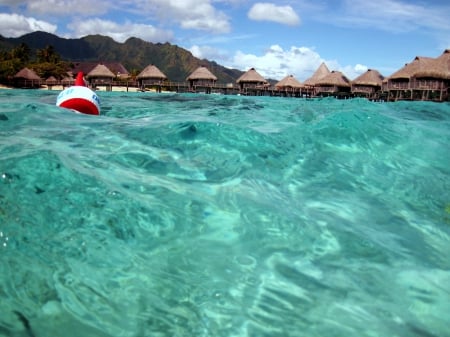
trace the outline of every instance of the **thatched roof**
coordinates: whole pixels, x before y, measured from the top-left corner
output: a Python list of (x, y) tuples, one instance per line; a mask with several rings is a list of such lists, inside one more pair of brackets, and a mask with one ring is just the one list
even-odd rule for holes
[(41, 79), (34, 71), (30, 69), (25, 67), (26, 68), (21, 69), (19, 72), (14, 75), (14, 78), (20, 78), (28, 80), (39, 80)]
[(325, 63), (322, 62), (321, 64), (311, 77), (304, 81), (304, 85), (314, 86), (317, 82), (318, 81), (323, 78), (329, 74), (330, 74), (330, 70), (328, 68)]
[(188, 76), (186, 80), (211, 80), (216, 81), (217, 79), (217, 77), (213, 74), (204, 66), (200, 66)]
[(54, 76), (51, 76), (46, 79), (46, 84), (54, 84), (58, 81), (57, 80)]
[[(127, 69), (119, 62), (102, 62), (102, 64), (106, 66), (110, 71), (118, 76), (122, 77), (126, 77), (130, 75)], [(84, 62), (78, 62), (74, 63), (74, 66), (72, 71), (75, 75), (76, 74), (81, 71), (85, 74), (88, 74), (100, 63), (98, 62), (82, 61)]]
[(259, 74), (254, 68), (252, 68), (238, 78), (236, 82), (239, 83), (248, 82), (255, 83), (267, 83), (266, 79)]
[(114, 78), (116, 75), (103, 64), (98, 64), (85, 76), (88, 78), (97, 77), (101, 77)]
[(61, 81), (62, 84), (73, 84), (75, 81), (72, 76), (66, 76), (62, 78)]
[(342, 72), (336, 71), (332, 71), (332, 72), (328, 74), (328, 75), (321, 79), (316, 82), (316, 85), (320, 86), (321, 85), (327, 86), (328, 85), (336, 86), (341, 87), (350, 87), (350, 81)]
[(372, 69), (368, 69), (367, 71), (356, 78), (352, 81), (352, 84), (359, 85), (377, 86), (381, 86), (384, 78), (377, 70)]
[(155, 79), (167, 79), (167, 76), (163, 73), (161, 72), (159, 68), (152, 64), (150, 65), (148, 65), (137, 77), (137, 79), (150, 79), (148, 78)]
[(429, 66), (433, 62), (433, 58), (427, 57), (417, 57), (410, 63), (408, 63), (403, 67), (391, 75), (390, 74), (389, 79), (409, 79), (422, 69), (426, 69), (430, 67)]
[(296, 88), (300, 88), (304, 86), (292, 75), (288, 75), (277, 83), (275, 85), (276, 88), (282, 88), (287, 87)]
[(442, 55), (435, 59), (428, 60), (419, 64), (419, 69), (415, 70), (414, 76), (419, 78), (422, 77), (426, 77), (446, 79), (450, 79), (450, 50), (446, 49)]
[(442, 68), (445, 73), (446, 70), (447, 77), (445, 78), (450, 78), (450, 49), (446, 49), (440, 57), (438, 57), (439, 62), (443, 63), (442, 64)]

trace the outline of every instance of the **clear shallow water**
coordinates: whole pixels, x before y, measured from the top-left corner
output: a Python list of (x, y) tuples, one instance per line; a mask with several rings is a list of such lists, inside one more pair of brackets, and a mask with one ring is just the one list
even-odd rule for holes
[[(0, 90), (0, 336), (161, 336), (450, 336), (450, 105), (418, 102), (373, 103), (362, 100), (310, 100), (282, 98), (134, 93), (100, 93), (103, 116), (97, 117), (78, 114), (53, 106), (58, 92)], [(27, 318), (32, 331), (27, 332), (20, 315)]]

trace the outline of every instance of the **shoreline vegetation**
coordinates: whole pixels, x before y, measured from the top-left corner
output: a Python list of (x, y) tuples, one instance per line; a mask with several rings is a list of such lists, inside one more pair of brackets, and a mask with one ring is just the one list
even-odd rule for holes
[(277, 82), (267, 80), (257, 72), (255, 68), (250, 69), (239, 77), (234, 83), (217, 83), (217, 77), (205, 66), (200, 66), (189, 75), (184, 82), (172, 82), (155, 64), (150, 64), (137, 75), (131, 75), (120, 62), (101, 63), (89, 62), (79, 62), (72, 65), (72, 69), (59, 78), (52, 76), (43, 79), (32, 69), (25, 67), (7, 80), (0, 88), (30, 88), (50, 90), (62, 90), (73, 84), (77, 73), (82, 71), (85, 76), (86, 83), (91, 89), (100, 91), (141, 92), (168, 92), (181, 93), (186, 92), (195, 93), (258, 96), (272, 96), (310, 98), (319, 97), (332, 97), (344, 99), (360, 97), (375, 101), (388, 101), (411, 100), (446, 102), (450, 101), (450, 49), (446, 49), (438, 58), (424, 57), (418, 57), (388, 77), (384, 77), (377, 70), (369, 69), (363, 74), (352, 80), (348, 79), (342, 72), (329, 70), (325, 63), (321, 64), (312, 76), (303, 82), (298, 81), (293, 75), (289, 75)]

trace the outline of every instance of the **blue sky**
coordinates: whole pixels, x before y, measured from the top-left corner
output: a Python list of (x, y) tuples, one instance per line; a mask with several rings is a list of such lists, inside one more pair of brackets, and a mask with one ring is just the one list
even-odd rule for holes
[(266, 78), (280, 79), (291, 74), (301, 81), (309, 77), (323, 61), (329, 69), (342, 71), (350, 80), (369, 69), (376, 69), (387, 77), (417, 56), (437, 57), (446, 49), (450, 49), (450, 5), (448, 0), (423, 1), (417, 0), (313, 0), (260, 1), (244, 0), (32, 0), (0, 0), (0, 34), (6, 37), (16, 37), (39, 29), (65, 38), (77, 38), (92, 34), (103, 34), (121, 43), (130, 37), (137, 37), (150, 42), (169, 42), (189, 50), (197, 57), (215, 61), (222, 65), (245, 71), (253, 67)]

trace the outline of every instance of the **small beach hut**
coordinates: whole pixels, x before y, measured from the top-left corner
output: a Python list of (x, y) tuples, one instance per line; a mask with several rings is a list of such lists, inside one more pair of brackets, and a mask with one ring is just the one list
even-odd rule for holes
[(136, 78), (138, 81), (139, 87), (143, 89), (147, 86), (155, 86), (157, 87), (157, 91), (161, 91), (161, 86), (166, 79), (167, 81), (167, 76), (156, 66), (154, 64), (150, 64), (139, 73)]
[(58, 84), (58, 80), (53, 76), (48, 77), (45, 81), (46, 86), (47, 84), (48, 89), (51, 89), (54, 85)]
[(367, 71), (356, 78), (351, 82), (351, 90), (352, 94), (357, 95), (355, 96), (365, 97), (370, 99), (375, 97), (375, 96), (381, 89), (384, 78), (377, 70), (372, 69), (368, 69)]
[(75, 81), (73, 77), (73, 73), (70, 71), (66, 73), (66, 77), (65, 75), (61, 80), (61, 85), (62, 85), (64, 89), (64, 87), (73, 85)]
[(26, 67), (17, 72), (14, 76), (14, 85), (18, 87), (28, 88), (32, 88), (39, 87), (41, 82), (41, 78), (31, 69), (30, 69)]
[(189, 75), (186, 79), (189, 83), (189, 91), (195, 91), (199, 89), (204, 89), (207, 93), (211, 93), (211, 87), (213, 87), (217, 81), (217, 77), (213, 74), (204, 66), (200, 66)]
[(87, 74), (85, 74), (86, 78), (90, 84), (94, 87), (98, 85), (111, 85), (113, 80), (116, 76), (112, 71), (103, 64), (98, 64)]
[(302, 90), (301, 89), (303, 86), (300, 81), (299, 81), (292, 75), (288, 75), (281, 80), (275, 84), (275, 87), (278, 91), (283, 92), (286, 94), (298, 93)]
[(341, 72), (337, 71), (333, 71), (316, 82), (315, 86), (316, 94), (322, 96), (336, 95), (339, 96), (347, 96), (350, 92), (351, 87), (351, 83), (349, 79)]
[(252, 68), (238, 78), (236, 82), (239, 84), (240, 89), (241, 93), (245, 93), (244, 94), (248, 93), (248, 90), (255, 90), (255, 94), (258, 88), (259, 89), (264, 89), (268, 87), (269, 85), (268, 81), (258, 73), (255, 69), (256, 68)]

